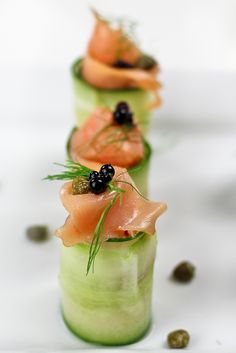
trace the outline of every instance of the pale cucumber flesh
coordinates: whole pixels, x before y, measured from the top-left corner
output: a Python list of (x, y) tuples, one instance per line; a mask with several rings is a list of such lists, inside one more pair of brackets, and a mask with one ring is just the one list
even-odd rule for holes
[(151, 92), (140, 89), (120, 89), (108, 90), (95, 88), (86, 82), (84, 80), (80, 75), (81, 58), (72, 65), (72, 74), (75, 102), (75, 110), (77, 118), (77, 126), (80, 126), (97, 107), (104, 106), (114, 109), (117, 103), (121, 101), (125, 101), (128, 102), (135, 116), (139, 123), (143, 133), (146, 134), (148, 130), (151, 115), (150, 108), (148, 107), (153, 98), (153, 93)]
[(117, 345), (128, 344), (137, 340), (146, 332), (150, 324), (151, 314), (152, 278), (156, 249), (156, 236), (144, 235), (132, 241), (120, 242), (106, 242), (105, 246), (101, 248), (96, 258), (94, 272), (89, 273), (86, 277), (86, 269), (88, 258), (89, 247), (86, 245), (78, 245), (66, 248), (63, 245), (61, 261), (60, 282), (62, 293), (62, 309), (64, 318), (67, 324), (73, 332), (85, 340), (106, 345)]

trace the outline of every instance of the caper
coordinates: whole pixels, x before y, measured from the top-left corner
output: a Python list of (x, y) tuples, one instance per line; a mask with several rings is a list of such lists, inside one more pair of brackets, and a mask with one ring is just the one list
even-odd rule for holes
[(89, 192), (89, 181), (82, 177), (77, 177), (73, 179), (72, 186), (72, 194), (75, 195), (81, 194), (85, 194)]
[(48, 227), (44, 225), (35, 225), (27, 228), (26, 233), (27, 237), (32, 241), (38, 242), (42, 242), (48, 239), (49, 234), (48, 229)]
[(146, 70), (150, 69), (157, 65), (157, 64), (156, 60), (152, 57), (147, 55), (141, 55), (143, 56), (139, 57), (136, 63), (136, 66), (139, 68)]
[(175, 267), (172, 274), (172, 278), (177, 281), (182, 282), (190, 282), (194, 276), (195, 272), (195, 266), (189, 262), (187, 261), (183, 261), (185, 262), (182, 262)]
[(167, 337), (168, 346), (171, 348), (184, 348), (188, 345), (190, 338), (190, 337), (187, 331), (182, 329), (180, 329), (169, 333)]
[(122, 69), (132, 69), (134, 66), (130, 63), (123, 60), (117, 60), (113, 65), (114, 67)]

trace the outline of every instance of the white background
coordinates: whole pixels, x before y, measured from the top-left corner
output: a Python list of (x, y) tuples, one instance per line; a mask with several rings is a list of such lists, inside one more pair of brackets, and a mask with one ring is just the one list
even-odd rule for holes
[[(1, 119), (16, 124), (21, 124), (42, 121), (53, 124), (67, 121), (73, 123), (74, 117), (69, 70), (73, 60), (84, 53), (87, 41), (90, 36), (94, 22), (88, 7), (93, 6), (106, 15), (123, 16), (133, 19), (138, 23), (137, 34), (142, 47), (157, 57), (162, 69), (161, 79), (164, 85), (162, 93), (164, 104), (158, 112), (160, 121), (183, 121), (187, 124), (210, 121), (217, 124), (234, 123), (236, 114), (236, 20), (236, 0), (149, 0), (145, 1), (129, 0), (112, 1), (108, 0), (90, 1), (80, 0), (0, 0), (0, 95), (1, 99), (0, 112)], [(57, 108), (60, 101), (60, 109)]]
[(84, 51), (91, 31), (93, 21), (89, 11), (89, 6), (93, 6), (106, 15), (128, 17), (138, 22), (138, 36), (144, 48), (156, 55), (165, 70), (191, 70), (236, 71), (236, 0), (140, 0), (123, 0), (117, 1), (105, 0), (0, 0), (0, 33), (1, 51), (0, 64), (13, 65), (56, 67), (62, 68), (70, 65), (71, 61)]
[[(138, 35), (143, 47), (158, 58), (162, 68), (163, 96), (164, 102), (163, 107), (155, 113), (150, 138), (154, 150), (150, 178), (150, 194), (152, 199), (167, 201), (168, 211), (158, 224), (159, 236), (158, 259), (156, 265), (154, 324), (151, 333), (144, 340), (129, 348), (161, 350), (165, 348), (165, 339), (168, 332), (179, 327), (188, 329), (191, 335), (190, 350), (235, 352), (236, 302), (235, 274), (236, 262), (235, 252), (236, 206), (236, 119), (236, 1), (230, 0), (118, 0), (87, 1), (83, 0), (0, 0), (0, 213), (1, 217), (0, 276), (0, 350), (47, 350), (52, 352), (70, 350), (88, 346), (78, 340), (66, 330), (60, 317), (57, 278), (59, 255), (59, 242), (54, 238), (38, 247), (25, 239), (25, 228), (30, 224), (47, 223), (51, 230), (62, 224), (65, 217), (65, 213), (57, 197), (60, 183), (42, 183), (41, 178), (52, 171), (52, 161), (64, 161), (66, 136), (74, 123), (71, 83), (69, 69), (73, 60), (84, 52), (93, 24), (93, 20), (88, 9), (88, 3), (108, 15), (125, 15), (139, 22)], [(189, 258), (197, 267), (196, 279), (188, 286), (178, 286), (167, 279), (176, 262)]]

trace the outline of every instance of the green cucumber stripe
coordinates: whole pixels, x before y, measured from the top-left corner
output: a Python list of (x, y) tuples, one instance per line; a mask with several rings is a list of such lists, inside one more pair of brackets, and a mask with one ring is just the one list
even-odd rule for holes
[(149, 160), (151, 156), (152, 150), (151, 145), (143, 138), (144, 153), (144, 157), (139, 164), (135, 166), (128, 169), (131, 173), (135, 172), (135, 171), (143, 168)]
[(67, 156), (70, 160), (71, 159), (70, 152), (71, 143), (71, 139), (73, 135), (77, 130), (77, 127), (76, 126), (71, 129), (73, 130), (71, 130), (66, 142), (66, 148)]

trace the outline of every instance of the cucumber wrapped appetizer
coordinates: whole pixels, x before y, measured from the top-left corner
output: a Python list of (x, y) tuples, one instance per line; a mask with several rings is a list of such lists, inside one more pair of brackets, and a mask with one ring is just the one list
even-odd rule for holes
[(155, 259), (157, 241), (155, 233), (155, 221), (166, 209), (165, 204), (149, 201), (143, 197), (136, 188), (126, 169), (116, 167), (115, 170), (112, 165), (103, 165), (99, 171), (95, 171), (69, 160), (65, 166), (66, 170), (60, 174), (46, 177), (50, 180), (70, 180), (62, 186), (60, 195), (62, 202), (69, 214), (64, 225), (56, 231), (56, 235), (63, 240), (60, 273), (59, 277), (62, 295), (62, 313), (67, 326), (77, 335), (83, 339), (92, 342), (107, 345), (122, 345), (134, 342), (142, 337), (148, 329), (151, 321), (151, 305), (153, 266)]
[(77, 118), (77, 125), (80, 126), (86, 118), (96, 107), (104, 105), (113, 110), (117, 101), (126, 101), (131, 105), (143, 131), (146, 132), (148, 128), (150, 115), (152, 109), (161, 105), (159, 94), (160, 84), (156, 77), (160, 70), (157, 62), (151, 57), (142, 52), (132, 39), (130, 34), (132, 25), (127, 29), (127, 24), (123, 21), (110, 21), (101, 17), (97, 12), (93, 11), (96, 22), (94, 30), (88, 45), (87, 51), (84, 57), (76, 60), (72, 67), (72, 76), (74, 85), (75, 99), (75, 106)]
[(117, 166), (126, 168), (140, 191), (145, 196), (147, 196), (148, 190), (148, 176), (151, 153), (151, 148), (147, 141), (142, 136), (139, 126), (135, 120), (129, 106), (126, 102), (121, 102), (117, 104), (114, 112), (107, 108), (97, 108), (78, 129), (74, 128), (67, 143), (67, 147), (69, 158), (76, 162), (79, 162), (91, 168), (98, 168), (105, 163), (111, 163)]

